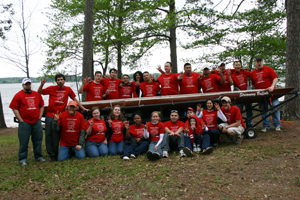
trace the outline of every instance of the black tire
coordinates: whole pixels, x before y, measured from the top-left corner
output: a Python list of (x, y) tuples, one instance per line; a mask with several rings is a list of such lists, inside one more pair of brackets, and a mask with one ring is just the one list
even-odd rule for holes
[(247, 137), (245, 138), (253, 139), (257, 137), (257, 132), (255, 128), (253, 127), (248, 127), (248, 129), (247, 127), (244, 133), (244, 135)]

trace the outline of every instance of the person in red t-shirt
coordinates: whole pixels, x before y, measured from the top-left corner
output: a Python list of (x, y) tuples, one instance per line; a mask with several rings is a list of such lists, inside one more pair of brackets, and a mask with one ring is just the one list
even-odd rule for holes
[(227, 133), (229, 136), (237, 138), (236, 139), (236, 144), (238, 145), (242, 143), (243, 139), (243, 133), (245, 129), (245, 127), (239, 108), (231, 105), (231, 100), (230, 98), (226, 96), (221, 99), (222, 104), (222, 108), (221, 109), (227, 119), (227, 123), (223, 123), (219, 124), (219, 130), (223, 133)]
[(182, 72), (181, 71), (178, 77), (178, 78), (180, 89), (180, 94), (186, 94), (199, 93), (200, 89), (201, 89), (201, 85), (199, 81), (199, 74), (195, 72), (192, 72), (191, 65), (190, 63), (185, 63), (184, 66), (184, 73)]
[[(227, 91), (231, 91), (231, 85), (233, 85), (232, 78), (231, 79), (231, 75), (232, 74), (227, 72), (229, 71), (231, 72), (230, 69), (226, 70), (225, 63), (221, 61), (220, 63), (219, 61), (218, 67), (218, 71), (222, 72), (222, 73), (224, 77), (224, 83), (219, 84), (219, 91), (222, 92)], [(220, 75), (220, 73), (215, 73), (218, 74)]]
[(96, 71), (94, 76), (95, 80), (93, 82), (90, 77), (83, 78), (82, 84), (78, 91), (79, 94), (86, 92), (86, 101), (99, 101), (103, 99), (104, 93), (105, 88), (104, 87), (100, 82), (102, 78), (102, 74), (100, 71)]
[(49, 155), (52, 161), (56, 161), (57, 159), (58, 153), (59, 139), (59, 135), (55, 135), (55, 134), (52, 128), (53, 118), (54, 115), (58, 112), (63, 112), (67, 105), (69, 96), (72, 100), (76, 101), (77, 105), (84, 111), (88, 110), (84, 108), (81, 104), (75, 97), (76, 96), (72, 89), (69, 87), (64, 85), (66, 80), (65, 76), (62, 74), (56, 74), (55, 76), (55, 80), (57, 84), (56, 86), (50, 86), (44, 89), (42, 89), (47, 80), (46, 78), (42, 79), (41, 80), (41, 84), (39, 87), (38, 92), (41, 94), (45, 95), (49, 95), (49, 104), (47, 110), (45, 124), (45, 132), (46, 148)]
[[(257, 57), (255, 62), (256, 68), (252, 71), (251, 75), (252, 87), (253, 85), (255, 89), (265, 89), (272, 93), (275, 88), (278, 81), (278, 76), (274, 70), (271, 67), (263, 65), (263, 60), (261, 57)], [(276, 131), (281, 131), (280, 126), (280, 110), (278, 109), (272, 114), (273, 120), (273, 124), (275, 128)], [(267, 118), (263, 120), (263, 124), (264, 128), (260, 131), (265, 132), (269, 130), (271, 125), (269, 117), (267, 117)], [(279, 99), (274, 99), (271, 104), (269, 100), (269, 105), (273, 108), (279, 104)], [(269, 108), (264, 108), (264, 103), (259, 103), (259, 107), (262, 113)], [(261, 118), (265, 118), (268, 114), (269, 113), (263, 113)]]
[(93, 118), (87, 121), (85, 129), (87, 134), (86, 142), (85, 147), (86, 147), (86, 151), (89, 157), (93, 157), (104, 156), (108, 154), (107, 139), (106, 133), (107, 129), (106, 124), (104, 120), (100, 118), (100, 109), (97, 107), (92, 107), (91, 111)]
[(35, 160), (42, 162), (46, 161), (45, 160), (42, 155), (42, 148), (41, 146), (43, 138), (43, 131), (42, 127), (41, 120), (44, 110), (44, 101), (39, 93), (31, 90), (31, 80), (28, 78), (24, 78), (22, 81), (23, 90), (19, 91), (13, 98), (9, 106), (12, 110), (18, 120), (19, 124), (18, 130), (19, 146), (19, 154), (18, 152), (19, 163), (23, 166), (27, 166), (27, 160), (28, 144), (31, 135), (33, 146)]
[(214, 92), (219, 92), (219, 85), (223, 83), (224, 83), (225, 79), (223, 74), (221, 71), (217, 71), (219, 72), (219, 75), (212, 73), (211, 74), (208, 67), (204, 67), (203, 70), (203, 75), (201, 75), (199, 81), (202, 87), (202, 89), (203, 93)]
[(123, 81), (119, 86), (120, 98), (132, 98), (133, 96), (133, 94), (134, 88), (130, 82), (130, 79), (128, 75), (126, 74), (124, 74), (123, 77)]
[[(156, 96), (160, 89), (159, 87), (159, 83), (155, 81), (152, 80), (150, 75), (149, 72), (145, 71), (143, 74), (143, 76), (144, 82), (140, 83), (140, 85), (136, 87), (139, 88), (142, 92), (142, 97), (152, 97)], [(137, 92), (139, 92), (138, 89)]]
[(103, 97), (106, 100), (115, 99), (119, 99), (119, 84), (123, 81), (117, 78), (116, 79), (117, 74), (117, 70), (113, 68), (109, 70), (110, 77), (101, 79), (100, 83), (104, 86), (105, 90), (105, 93)]
[[(134, 90), (133, 95), (134, 98), (140, 97), (139, 96), (137, 93), (141, 94), (139, 87), (138, 88), (137, 90), (137, 86), (141, 85), (139, 84), (141, 83), (145, 80), (143, 80), (143, 75), (141, 71), (136, 71), (133, 75), (133, 80), (135, 80), (131, 82), (132, 85)], [(135, 91), (138, 90), (138, 92)]]
[[(178, 93), (178, 80), (177, 78), (178, 74), (175, 74), (171, 72), (172, 70), (172, 66), (171, 62), (166, 62), (164, 67), (165, 71), (157, 78), (157, 80), (161, 86), (161, 96), (170, 95), (177, 95)], [(159, 65), (158, 70), (160, 71), (161, 67)]]
[(138, 111), (136, 111), (133, 115), (134, 124), (130, 125), (128, 130), (127, 128), (126, 131), (126, 136), (128, 139), (128, 143), (125, 147), (124, 153), (121, 157), (125, 160), (129, 160), (129, 157), (135, 159), (139, 155), (146, 152), (149, 146), (149, 144), (148, 140), (144, 138), (144, 124), (142, 124), (142, 113)]
[[(248, 86), (247, 79), (251, 76), (251, 72), (241, 68), (241, 62), (240, 60), (237, 60), (233, 62), (234, 67), (234, 71), (232, 71), (232, 75), (231, 75), (234, 86), (234, 90), (236, 91), (241, 90), (247, 90)], [(240, 110), (242, 114), (242, 112), (245, 105), (246, 112), (246, 115), (248, 119), (251, 119), (253, 116), (252, 108), (252, 104), (251, 103), (248, 103), (244, 104), (238, 104), (237, 106)], [(253, 121), (251, 120), (247, 120), (247, 126), (253, 126)]]
[(168, 151), (170, 151), (170, 149), (173, 149), (174, 150), (178, 148), (180, 157), (184, 157), (186, 156), (184, 152), (183, 153), (184, 143), (184, 137), (183, 133), (184, 127), (184, 122), (180, 121), (179, 119), (179, 115), (177, 110), (172, 110), (170, 116), (170, 120), (166, 122), (164, 122), (165, 130), (164, 138), (163, 139), (163, 148), (162, 146), (163, 153), (163, 157), (167, 158), (168, 156)]
[(76, 159), (82, 159), (86, 157), (85, 152), (83, 145), (85, 141), (85, 120), (82, 114), (76, 112), (77, 106), (77, 101), (70, 101), (68, 105), (68, 110), (61, 113), (58, 111), (54, 116), (54, 120), (52, 125), (54, 130), (60, 137), (60, 147), (58, 155), (58, 161), (64, 161), (70, 158), (72, 148), (75, 152)]
[(148, 150), (146, 154), (148, 159), (151, 160), (157, 160), (161, 158), (162, 156), (162, 149), (163, 139), (165, 131), (165, 127), (164, 125), (160, 120), (159, 112), (155, 111), (154, 110), (151, 114), (151, 121), (147, 123), (144, 126), (144, 136), (146, 139), (150, 138), (150, 144)]

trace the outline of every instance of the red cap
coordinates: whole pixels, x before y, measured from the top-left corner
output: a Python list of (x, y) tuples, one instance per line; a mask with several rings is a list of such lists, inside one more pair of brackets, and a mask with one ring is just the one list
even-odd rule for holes
[(72, 100), (72, 101), (69, 102), (68, 106), (72, 106), (70, 105), (77, 107), (77, 102)]
[(194, 109), (190, 107), (189, 107), (186, 109), (194, 112)]

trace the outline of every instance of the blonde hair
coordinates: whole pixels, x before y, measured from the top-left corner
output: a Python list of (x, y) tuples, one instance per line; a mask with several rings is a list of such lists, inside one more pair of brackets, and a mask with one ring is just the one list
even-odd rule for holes
[(161, 112), (157, 111), (153, 111), (150, 116), (151, 120), (153, 115), (153, 114), (157, 113), (159, 117), (159, 121), (161, 121)]
[(124, 116), (122, 112), (121, 107), (120, 105), (115, 105), (112, 109), (110, 113), (110, 117), (112, 120), (116, 120), (115, 116), (113, 112), (116, 107), (119, 107), (120, 109), (120, 115), (118, 116), (118, 120), (124, 120)]

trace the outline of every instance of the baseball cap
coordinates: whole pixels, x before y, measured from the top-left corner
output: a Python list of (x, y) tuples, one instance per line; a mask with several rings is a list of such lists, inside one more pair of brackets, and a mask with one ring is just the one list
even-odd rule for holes
[(22, 81), (22, 85), (23, 85), (29, 82), (30, 84), (31, 82), (32, 81), (28, 78), (24, 78)]
[(68, 106), (73, 106), (77, 107), (77, 102), (72, 100), (72, 101), (69, 102)]
[(231, 99), (229, 97), (225, 96), (220, 100), (223, 101), (224, 101), (228, 103), (231, 103)]
[(221, 66), (223, 63), (225, 66), (225, 62), (222, 61), (218, 63), (218, 66)]
[(262, 57), (258, 57), (257, 56), (256, 61), (260, 61), (258, 60), (262, 61), (264, 59)]
[(189, 110), (194, 112), (194, 109), (190, 107), (189, 108), (188, 106), (187, 111)]

